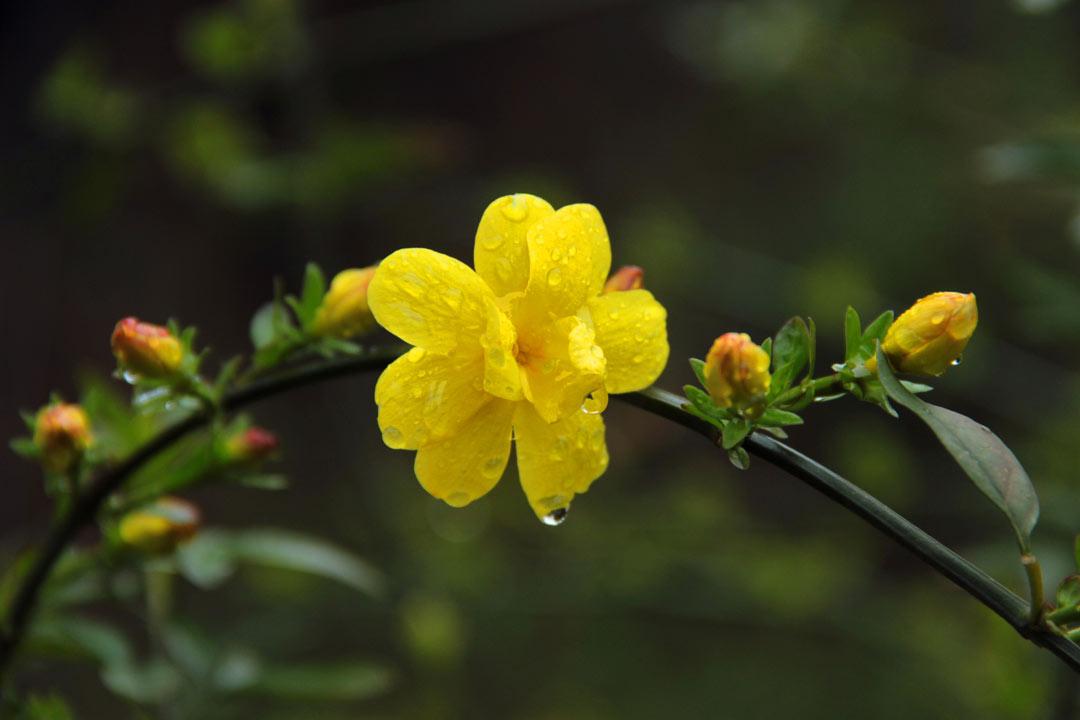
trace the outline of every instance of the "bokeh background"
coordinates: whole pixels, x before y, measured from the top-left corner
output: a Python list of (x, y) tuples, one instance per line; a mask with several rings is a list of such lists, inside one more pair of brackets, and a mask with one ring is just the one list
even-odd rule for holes
[[(762, 339), (797, 312), (818, 321), (820, 366), (840, 356), (842, 311), (850, 302), (868, 318), (939, 288), (977, 292), (982, 322), (961, 366), (936, 383), (935, 400), (989, 423), (1017, 452), (1041, 493), (1043, 514), (1034, 542), (1053, 583), (1072, 570), (1071, 543), (1080, 521), (1080, 43), (1080, 6), (1065, 0), (620, 2), (612, 0), (342, 2), (330, 0), (232, 0), (220, 3), (45, 0), (9, 5), (0, 17), (0, 234), (3, 246), (0, 327), (5, 359), (0, 436), (23, 432), (16, 410), (37, 408), (53, 390), (76, 397), (81, 375), (111, 372), (108, 333), (122, 315), (195, 324), (217, 360), (247, 351), (249, 317), (272, 295), (275, 276), (296, 290), (308, 259), (331, 271), (371, 263), (402, 246), (427, 246), (469, 261), (476, 222), (490, 199), (515, 191), (598, 205), (608, 224), (617, 264), (642, 264), (648, 287), (669, 307), (672, 360), (660, 383), (674, 390), (692, 379), (684, 358), (703, 355), (715, 335), (737, 329)], [(175, 612), (212, 644), (244, 647), (281, 663), (368, 663), (370, 689), (321, 700), (237, 695), (206, 702), (191, 717), (641, 718), (674, 717), (1073, 718), (1076, 686), (1050, 656), (1030, 646), (984, 608), (845, 512), (761, 461), (740, 473), (698, 436), (615, 402), (607, 413), (612, 465), (558, 529), (543, 526), (530, 514), (512, 469), (488, 498), (456, 512), (427, 497), (412, 478), (412, 453), (390, 451), (379, 442), (370, 377), (355, 377), (266, 402), (254, 414), (282, 437), (289, 489), (274, 493), (224, 486), (192, 493), (215, 528), (280, 527), (326, 537), (380, 569), (388, 589), (380, 598), (298, 573), (250, 570), (208, 593), (183, 584)], [(1022, 581), (1007, 525), (910, 415), (898, 421), (853, 400), (815, 408), (790, 442), (874, 493), (1018, 590)], [(42, 536), (49, 512), (36, 469), (7, 452), (0, 455), (0, 525), (5, 559)], [(80, 718), (140, 716), (102, 687), (93, 664), (59, 661), (37, 667), (32, 684), (60, 689)]]

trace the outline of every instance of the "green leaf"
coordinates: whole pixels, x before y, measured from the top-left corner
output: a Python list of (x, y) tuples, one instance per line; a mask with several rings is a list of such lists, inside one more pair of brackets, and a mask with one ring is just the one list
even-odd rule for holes
[(756, 422), (757, 426), (768, 427), (777, 427), (791, 425), (799, 425), (804, 423), (803, 419), (795, 413), (775, 408), (768, 408)]
[(800, 317), (793, 317), (786, 322), (777, 333), (772, 346), (772, 363), (774, 368), (768, 396), (770, 399), (777, 396), (790, 388), (795, 379), (807, 364), (810, 352), (810, 331), (805, 321)]
[(203, 589), (212, 589), (224, 582), (235, 573), (238, 563), (233, 548), (232, 536), (227, 533), (215, 530), (203, 530), (190, 541), (181, 545), (178, 549), (176, 555), (179, 571), (189, 582)]
[(10, 440), (9, 444), (13, 452), (26, 459), (36, 459), (39, 455), (39, 449), (30, 437), (17, 437)]
[(318, 701), (322, 700), (345, 701), (358, 701), (381, 695), (390, 689), (394, 682), (394, 674), (383, 665), (353, 662), (349, 663), (310, 665), (291, 665), (286, 667), (266, 668), (257, 682), (249, 690), (253, 692), (293, 700)]
[(335, 580), (369, 595), (378, 596), (383, 592), (383, 580), (381, 574), (366, 562), (345, 550), (322, 540), (287, 531), (274, 529), (247, 530), (234, 537), (234, 552), (236, 557), (245, 562), (309, 573)]
[(916, 394), (925, 393), (933, 390), (932, 386), (921, 383), (913, 382), (905, 380), (900, 380), (902, 385), (911, 392)]
[(816, 360), (816, 324), (811, 317), (806, 318), (808, 332), (807, 339), (807, 355), (808, 353), (806, 379), (812, 378), (814, 372)]
[(741, 470), (745, 470), (749, 468), (750, 464), (750, 458), (748, 452), (741, 444), (728, 452), (728, 457), (733, 466)]
[(1080, 575), (1074, 574), (1065, 578), (1059, 586), (1055, 594), (1056, 603), (1060, 608), (1073, 607), (1080, 604)]
[(113, 626), (72, 615), (63, 616), (49, 615), (32, 624), (28, 640), (30, 647), (39, 652), (59, 653), (79, 657), (91, 658), (104, 667), (120, 664), (130, 663), (132, 656), (131, 648), (125, 636)]
[(310, 262), (306, 267), (304, 281), (300, 299), (295, 308), (302, 325), (305, 329), (309, 327), (326, 293), (326, 283), (323, 272), (316, 263)]
[(20, 720), (74, 720), (74, 716), (66, 701), (56, 694), (42, 695), (30, 695), (23, 707), (21, 714), (17, 716)]
[(696, 378), (701, 386), (706, 386), (705, 373), (705, 364), (703, 360), (696, 358), (690, 358), (689, 363)]
[(180, 688), (182, 679), (176, 669), (162, 660), (156, 659), (147, 662), (136, 663), (130, 662), (117, 664), (106, 667), (101, 676), (103, 683), (115, 694), (138, 703), (159, 703), (170, 699), (176, 695)]
[(752, 428), (751, 424), (745, 420), (740, 418), (734, 419), (724, 424), (722, 431), (722, 442), (724, 450), (730, 450), (738, 445), (750, 432)]
[(845, 333), (845, 361), (849, 362), (858, 356), (862, 338), (862, 330), (861, 321), (858, 313), (853, 307), (849, 306), (846, 308), (844, 327)]
[(1022, 551), (1028, 552), (1030, 544), (1030, 535), (1038, 520), (1039, 510), (1038, 498), (1028, 475), (1011, 450), (989, 429), (965, 416), (945, 408), (926, 403), (905, 388), (895, 377), (885, 354), (879, 347), (877, 351), (878, 372), (881, 383), (890, 397), (919, 416), (931, 429), (980, 491), (1004, 512), (1012, 525)]
[(1074, 559), (1078, 568), (1080, 568), (1080, 535), (1077, 535), (1074, 541)]
[(288, 480), (286, 476), (279, 474), (245, 474), (239, 478), (238, 483), (243, 486), (261, 490), (274, 491), (280, 491), (288, 488)]
[(771, 362), (772, 354), (772, 349), (773, 341), (771, 337), (764, 339), (760, 346), (770, 358)]
[(889, 310), (882, 313), (866, 327), (862, 334), (862, 345), (869, 343), (872, 348), (875, 341), (879, 342), (883, 340), (888, 329), (891, 325), (893, 321), (894, 315), (893, 311)]

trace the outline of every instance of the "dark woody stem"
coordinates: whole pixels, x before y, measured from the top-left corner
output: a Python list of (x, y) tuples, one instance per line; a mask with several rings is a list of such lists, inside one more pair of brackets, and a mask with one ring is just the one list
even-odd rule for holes
[[(756, 432), (743, 441), (748, 451), (776, 465), (852, 512), (901, 545), (1003, 618), (1024, 637), (1054, 653), (1073, 670), (1080, 671), (1080, 645), (1031, 623), (1028, 603), (873, 497), (825, 467), (776, 440)], [(188, 434), (210, 423), (213, 413), (206, 408), (165, 429), (121, 463), (97, 473), (70, 509), (52, 528), (41, 551), (19, 588), (0, 633), (0, 683), (24, 635), (44, 586), (57, 561), (83, 528), (93, 523), (105, 502), (146, 462)], [(362, 355), (287, 369), (228, 391), (222, 401), (222, 409), (229, 412), (297, 387), (325, 380), (384, 368), (404, 351), (401, 347), (371, 349)], [(617, 396), (624, 401), (700, 433), (718, 445), (718, 429), (683, 410), (684, 398), (652, 387), (640, 392)]]

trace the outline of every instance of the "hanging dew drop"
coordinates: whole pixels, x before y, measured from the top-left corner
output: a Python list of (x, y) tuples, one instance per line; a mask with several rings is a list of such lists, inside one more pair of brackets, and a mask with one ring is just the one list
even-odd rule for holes
[(131, 385), (135, 385), (139, 380), (139, 376), (131, 371), (126, 370), (121, 373), (122, 379), (127, 383)]
[(962, 364), (962, 356), (958, 356), (958, 357), (951, 361), (950, 364), (952, 366), (958, 366)]
[(501, 207), (501, 212), (506, 219), (512, 222), (520, 222), (525, 219), (529, 212), (528, 201), (524, 196), (518, 194), (511, 197), (509, 201)]
[(553, 510), (542, 517), (541, 520), (545, 525), (554, 527), (562, 524), (565, 520), (568, 514), (568, 507), (564, 507)]

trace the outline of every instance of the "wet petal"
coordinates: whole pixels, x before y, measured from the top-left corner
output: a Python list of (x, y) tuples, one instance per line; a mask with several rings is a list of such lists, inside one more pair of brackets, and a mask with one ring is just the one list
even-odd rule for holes
[(477, 272), (498, 296), (525, 289), (529, 278), (529, 257), (526, 234), (538, 221), (556, 212), (548, 202), (536, 196), (520, 193), (499, 198), (490, 204), (482, 216), (476, 235), (474, 250), (474, 264)]
[(375, 389), (375, 400), (379, 407), (378, 420), (385, 444), (394, 449), (414, 449), (452, 436), (491, 397), (482, 391), (483, 361), (481, 354), (444, 356), (414, 348), (386, 368), (380, 376)]
[(486, 301), (493, 296), (491, 290), (473, 270), (460, 261), (432, 250), (412, 248), (394, 252), (380, 264), (368, 289), (369, 306), (379, 324), (406, 342), (435, 353), (446, 353), (459, 346), (468, 347), (477, 342), (486, 325)]
[(601, 347), (607, 360), (606, 375), (606, 389), (612, 393), (624, 393), (639, 390), (649, 386), (657, 379), (667, 363), (669, 350), (666, 328), (666, 311), (648, 290), (640, 289), (607, 294), (591, 299), (588, 304), (595, 330), (597, 344)]
[(598, 210), (591, 205), (579, 204), (564, 207), (536, 223), (528, 232), (529, 268), (529, 283), (526, 290), (527, 302), (543, 309), (553, 317), (563, 317), (575, 314), (585, 303), (588, 298), (598, 295), (606, 282), (611, 263), (610, 244), (605, 226)]
[(530, 333), (519, 336), (519, 360), (522, 364), (522, 388), (525, 398), (535, 405), (537, 411), (548, 423), (579, 411), (589, 393), (604, 387), (605, 359), (603, 351), (596, 343), (593, 329), (579, 317), (573, 316), (548, 324), (538, 334)]
[(487, 313), (488, 317), (487, 328), (480, 341), (484, 351), (484, 389), (491, 394), (509, 400), (520, 400), (522, 396), (520, 373), (515, 357), (517, 333), (509, 317), (491, 299), (488, 303)]
[(577, 412), (555, 423), (548, 423), (527, 403), (519, 403), (514, 418), (514, 434), (517, 446), (517, 461), (522, 487), (534, 512), (542, 519), (554, 511), (567, 508), (575, 495), (586, 491), (594, 480), (606, 470), (609, 460), (605, 440), (605, 428), (601, 416)]
[(455, 435), (440, 442), (423, 446), (416, 455), (415, 473), (422, 486), (432, 495), (456, 507), (464, 506), (490, 491), (502, 476), (509, 458), (512, 421), (515, 403), (499, 399), (492, 398), (461, 426)]

